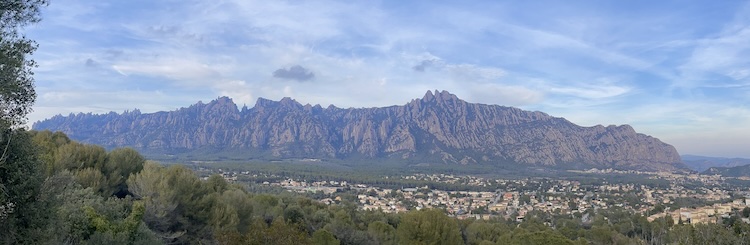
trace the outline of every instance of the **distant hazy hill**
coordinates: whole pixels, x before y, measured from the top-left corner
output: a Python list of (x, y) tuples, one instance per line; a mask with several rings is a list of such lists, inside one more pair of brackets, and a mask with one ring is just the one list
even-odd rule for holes
[(726, 167), (711, 167), (704, 171), (703, 174), (711, 174), (709, 175), (718, 174), (727, 177), (741, 177), (743, 176), (750, 177), (750, 165), (740, 165), (742, 166)]
[(704, 156), (688, 155), (682, 155), (682, 159), (685, 164), (690, 168), (696, 171), (702, 172), (712, 167), (721, 167), (726, 168), (730, 167), (741, 166), (750, 164), (750, 159), (738, 158), (709, 157)]
[(533, 112), (505, 106), (468, 103), (447, 92), (428, 91), (422, 99), (416, 99), (404, 105), (378, 108), (340, 108), (303, 105), (290, 98), (274, 101), (260, 98), (253, 108), (238, 109), (231, 99), (222, 97), (206, 104), (200, 103), (173, 111), (144, 114), (137, 110), (125, 113), (60, 115), (34, 124), (36, 130), (58, 130), (66, 133), (73, 139), (109, 147), (130, 146), (144, 151), (162, 153), (231, 151), (234, 156), (240, 155), (246, 159), (254, 158), (271, 159), (296, 158), (349, 159), (385, 159), (410, 163), (502, 164), (507, 163), (569, 167), (589, 167), (654, 170), (672, 170), (684, 167), (674, 147), (649, 136), (637, 133), (629, 125), (580, 127), (562, 118), (553, 117), (541, 112)]

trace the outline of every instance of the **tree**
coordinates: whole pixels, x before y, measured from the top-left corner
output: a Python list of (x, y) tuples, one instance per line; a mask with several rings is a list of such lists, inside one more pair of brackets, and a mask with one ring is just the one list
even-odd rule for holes
[(52, 169), (50, 172), (55, 173), (64, 170), (75, 171), (87, 168), (93, 168), (101, 172), (107, 160), (107, 152), (102, 146), (82, 144), (77, 142), (70, 142), (72, 143), (62, 145), (54, 151), (54, 161), (52, 164)]
[(501, 223), (492, 223), (481, 220), (477, 220), (468, 225), (465, 232), (467, 244), (479, 244), (484, 241), (498, 242), (500, 236), (509, 232), (510, 230), (505, 224)]
[(301, 245), (306, 244), (311, 244), (312, 241), (308, 238), (307, 234), (300, 229), (296, 224), (288, 224), (281, 219), (275, 219), (269, 227), (261, 220), (256, 220), (253, 225), (248, 234), (246, 234), (246, 244), (297, 244)]
[(324, 228), (329, 231), (343, 244), (376, 244), (369, 236), (367, 232), (359, 230), (355, 219), (356, 217), (356, 208), (344, 207), (339, 206), (337, 211), (334, 212), (334, 217), (329, 224), (325, 225)]
[(94, 188), (97, 192), (106, 197), (114, 195), (121, 198), (129, 194), (126, 182), (129, 176), (141, 171), (146, 159), (136, 151), (129, 148), (118, 148), (107, 153), (103, 147), (97, 145), (83, 144), (72, 141), (64, 134), (60, 132), (41, 131), (33, 133), (33, 141), (39, 148), (39, 157), (44, 164), (44, 171), (47, 178), (61, 171), (66, 170), (76, 175), (76, 180), (84, 187)]
[(111, 195), (115, 195), (119, 197), (124, 197), (128, 191), (126, 181), (130, 175), (141, 171), (145, 162), (145, 158), (136, 151), (130, 148), (119, 148), (113, 150), (107, 154), (107, 158), (101, 172), (107, 177), (108, 184), (104, 194)]
[(45, 176), (49, 177), (56, 174), (55, 169), (55, 155), (58, 149), (63, 145), (70, 144), (71, 140), (63, 133), (59, 131), (55, 132), (54, 133), (48, 130), (42, 131), (33, 131), (31, 132), (33, 136), (32, 138), (33, 142), (39, 149), (38, 155), (40, 160), (44, 163), (44, 170)]
[(576, 201), (575, 203), (575, 200), (570, 200), (568, 203), (569, 209), (572, 210), (578, 210), (578, 206)]
[(435, 209), (427, 209), (423, 210), (410, 212), (403, 214), (401, 221), (397, 229), (398, 244), (462, 244), (463, 242), (458, 225), (455, 220), (444, 214), (443, 211)]
[(303, 224), (304, 222), (304, 212), (299, 206), (295, 205), (288, 205), (284, 211), (283, 216), (285, 221), (289, 223), (298, 224)]
[(737, 237), (732, 234), (732, 231), (720, 224), (696, 224), (695, 227), (695, 232), (696, 244), (741, 244)]
[(527, 233), (521, 235), (515, 236), (513, 240), (513, 244), (526, 245), (536, 245), (557, 244), (562, 245), (566, 244), (573, 245), (574, 242), (562, 235), (551, 231), (540, 231)]
[(43, 179), (41, 165), (36, 157), (36, 152), (29, 134), (21, 129), (16, 130), (8, 130), (0, 134), (0, 145), (4, 155), (0, 159), (0, 230), (3, 234), (0, 238), (0, 243), (6, 244), (25, 243), (35, 243), (33, 233), (44, 226), (44, 217), (47, 213), (44, 207), (44, 203), (38, 201)]
[(330, 232), (324, 229), (322, 229), (315, 231), (312, 235), (312, 243), (316, 245), (339, 245), (340, 241), (333, 236)]
[(32, 68), (37, 65), (33, 60), (28, 58), (37, 47), (36, 43), (22, 35), (19, 31), (26, 26), (40, 21), (40, 8), (47, 4), (47, 0), (8, 0), (0, 2), (0, 128), (5, 128), (22, 125), (25, 121), (25, 116), (32, 110), (31, 106), (36, 99)]
[(369, 235), (373, 237), (379, 244), (395, 244), (396, 233), (396, 229), (390, 225), (382, 221), (376, 221), (368, 224), (368, 231)]
[(165, 179), (165, 169), (156, 163), (147, 162), (141, 172), (130, 176), (127, 182), (129, 189), (137, 199), (141, 199), (144, 203), (145, 211), (143, 217), (144, 222), (167, 242), (177, 239), (184, 234), (183, 230), (174, 229), (181, 219), (181, 215), (176, 211), (177, 205), (175, 198), (175, 193)]
[(100, 171), (93, 168), (86, 168), (75, 172), (75, 177), (76, 181), (84, 187), (92, 188), (95, 192), (100, 193), (106, 185), (106, 181), (105, 178)]
[(125, 218), (121, 220), (116, 220), (114, 221), (108, 217), (97, 212), (93, 207), (89, 206), (83, 207), (83, 211), (90, 224), (89, 225), (89, 230), (93, 230), (95, 236), (97, 233), (106, 234), (105, 237), (119, 238), (112, 241), (124, 242), (124, 244), (134, 244), (138, 236), (139, 227), (142, 222), (142, 218), (145, 209), (142, 202), (133, 202), (130, 214)]
[(44, 213), (42, 203), (37, 201), (42, 179), (40, 165), (29, 134), (21, 129), (12, 129), (24, 124), (26, 116), (30, 111), (36, 96), (33, 86), (33, 73), (30, 69), (36, 65), (28, 56), (35, 50), (36, 44), (19, 33), (20, 29), (28, 25), (40, 21), (39, 9), (48, 3), (44, 0), (10, 0), (0, 2), (0, 229), (4, 235), (0, 237), (0, 242), (8, 244), (19, 243), (37, 243), (37, 237), (31, 233), (39, 230), (43, 224), (43, 217)]
[(669, 232), (669, 236), (672, 242), (676, 244), (696, 244), (694, 240), (695, 232), (694, 226), (690, 225), (677, 225)]

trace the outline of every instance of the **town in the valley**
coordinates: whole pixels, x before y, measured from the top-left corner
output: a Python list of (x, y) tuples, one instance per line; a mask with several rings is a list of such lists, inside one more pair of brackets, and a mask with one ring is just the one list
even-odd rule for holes
[[(460, 218), (490, 219), (494, 217), (522, 221), (526, 214), (533, 212), (580, 217), (584, 221), (594, 212), (618, 209), (647, 217), (649, 221), (668, 216), (675, 222), (696, 224), (703, 223), (718, 223), (736, 213), (750, 213), (750, 191), (745, 185), (730, 184), (749, 180), (740, 178), (722, 177), (718, 175), (684, 174), (660, 172), (621, 171), (609, 169), (601, 170), (573, 171), (600, 177), (604, 181), (582, 181), (563, 179), (540, 178), (497, 179), (465, 175), (435, 174), (417, 174), (384, 178), (396, 178), (474, 187), (469, 190), (443, 190), (424, 186), (393, 188), (336, 180), (308, 181), (269, 174), (254, 174), (244, 171), (226, 171), (218, 169), (210, 171), (220, 174), (229, 181), (248, 182), (258, 185), (283, 188), (287, 191), (307, 194), (322, 203), (333, 205), (348, 200), (355, 203), (363, 210), (381, 210), (385, 212), (401, 212), (431, 208), (444, 209), (449, 215)], [(639, 176), (646, 179), (645, 183), (614, 181), (609, 183), (607, 176), (615, 177), (624, 175)], [(278, 181), (256, 181), (273, 177)], [(743, 222), (750, 223), (750, 219), (742, 218)]]

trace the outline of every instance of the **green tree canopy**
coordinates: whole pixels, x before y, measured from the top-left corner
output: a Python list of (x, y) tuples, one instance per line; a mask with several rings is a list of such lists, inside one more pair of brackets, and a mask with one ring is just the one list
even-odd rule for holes
[(4, 244), (27, 243), (34, 243), (33, 232), (44, 224), (43, 217), (46, 213), (42, 202), (37, 201), (41, 186), (44, 180), (41, 172), (39, 163), (29, 134), (22, 130), (15, 130), (0, 134), (0, 151), (5, 151), (0, 161), (0, 234), (0, 243)]
[(5, 0), (0, 2), (0, 124), (1, 128), (22, 125), (25, 121), (25, 116), (32, 110), (31, 106), (36, 98), (34, 87), (33, 73), (31, 69), (36, 66), (35, 62), (27, 57), (37, 48), (37, 44), (20, 33), (20, 29), (30, 24), (40, 21), (40, 7), (47, 5), (47, 0)]
[(449, 217), (440, 210), (436, 209), (429, 209), (413, 212), (408, 212), (403, 214), (401, 221), (397, 229), (397, 238), (399, 244), (434, 244), (438, 245), (443, 244), (463, 244), (461, 234), (456, 220)]

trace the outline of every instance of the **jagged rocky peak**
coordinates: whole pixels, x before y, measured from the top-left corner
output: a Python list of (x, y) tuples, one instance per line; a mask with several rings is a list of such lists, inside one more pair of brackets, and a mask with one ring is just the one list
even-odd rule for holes
[(269, 109), (275, 108), (276, 107), (280, 104), (279, 102), (260, 97), (259, 97), (256, 102), (255, 106), (252, 109), (259, 111), (263, 111), (268, 108)]
[(232, 99), (226, 96), (221, 96), (211, 102), (211, 103), (224, 104), (230, 104), (235, 105)]
[(430, 101), (434, 100), (434, 96), (431, 90), (428, 90), (425, 94), (422, 99), (424, 101)]
[(624, 124), (619, 126), (611, 125), (610, 126), (610, 127), (614, 127), (624, 132), (631, 133), (636, 133), (635, 129), (631, 126), (627, 124)]
[(271, 106), (278, 102), (261, 97), (259, 97), (256, 101), (256, 103), (254, 107), (262, 107)]
[(600, 125), (596, 125), (590, 128), (596, 132), (600, 133), (607, 132), (618, 132), (626, 134), (635, 134), (637, 133), (633, 127), (627, 124), (622, 124), (624, 125), (610, 125), (606, 126)]
[(314, 106), (310, 104), (305, 104), (303, 107), (304, 111), (308, 112), (309, 113), (318, 113), (322, 111), (324, 109), (318, 104), (314, 105)]
[(230, 97), (222, 96), (208, 103), (207, 105), (211, 107), (230, 107), (237, 108), (237, 106)]
[(237, 105), (234, 103), (232, 99), (226, 96), (221, 96), (216, 99), (212, 100), (207, 103), (202, 102), (204, 101), (199, 101), (196, 103), (187, 107), (187, 108), (184, 107), (180, 109), (196, 109), (201, 110), (199, 109), (205, 108), (209, 109), (219, 107), (233, 107), (236, 109)]
[(285, 97), (283, 98), (279, 101), (275, 101), (261, 97), (257, 99), (254, 109), (261, 110), (268, 108), (282, 107), (289, 108), (299, 109), (303, 109), (305, 106), (293, 99), (289, 97)]
[(452, 94), (449, 92), (444, 90), (440, 92), (437, 90), (435, 90), (434, 95), (432, 91), (428, 90), (422, 99), (423, 102), (434, 102), (455, 101), (461, 101), (456, 95)]
[(301, 104), (295, 100), (289, 97), (284, 97), (279, 101), (280, 105), (285, 106), (291, 108), (299, 108), (303, 107), (302, 104)]

